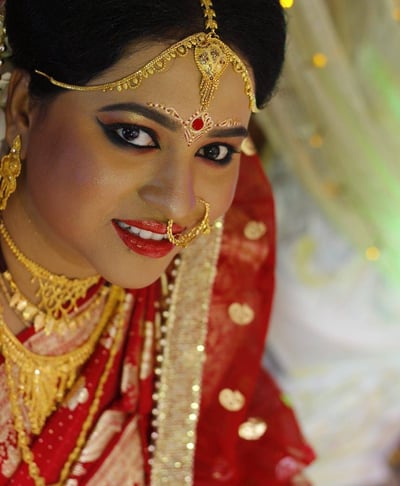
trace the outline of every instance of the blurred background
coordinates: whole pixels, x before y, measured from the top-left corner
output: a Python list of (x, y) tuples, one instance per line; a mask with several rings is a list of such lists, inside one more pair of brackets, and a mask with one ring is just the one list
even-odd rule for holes
[(289, 27), (286, 65), (277, 93), (266, 110), (256, 116), (252, 131), (274, 188), (278, 223), (278, 249), (277, 292), (265, 361), (289, 396), (302, 424), (306, 436), (314, 446), (319, 458), (309, 470), (309, 475), (316, 486), (367, 486), (400, 485), (396, 472), (400, 464), (400, 454), (397, 450), (400, 443), (400, 162), (400, 0), (280, 0), (287, 12)]

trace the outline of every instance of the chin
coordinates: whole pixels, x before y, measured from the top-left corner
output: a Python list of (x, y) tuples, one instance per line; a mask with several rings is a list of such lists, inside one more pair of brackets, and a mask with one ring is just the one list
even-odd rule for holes
[(123, 262), (118, 268), (116, 264), (111, 268), (98, 268), (98, 272), (104, 279), (112, 284), (128, 289), (139, 289), (147, 287), (156, 281), (165, 271), (174, 257), (175, 253), (168, 257), (156, 260), (145, 261), (138, 264), (131, 262)]

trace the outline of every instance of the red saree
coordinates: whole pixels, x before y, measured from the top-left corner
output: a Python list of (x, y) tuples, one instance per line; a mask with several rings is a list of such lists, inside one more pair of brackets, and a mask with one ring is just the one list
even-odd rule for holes
[[(314, 459), (314, 454), (303, 438), (294, 416), (271, 377), (260, 369), (274, 286), (275, 234), (272, 194), (257, 157), (243, 156), (240, 179), (233, 205), (220, 226), (219, 236), (204, 237), (183, 252), (181, 278), (177, 277), (175, 299), (170, 312), (166, 356), (159, 392), (158, 426), (155, 452), (149, 451), (154, 391), (153, 354), (154, 329), (149, 325), (154, 321), (161, 290), (159, 281), (148, 288), (130, 293), (133, 299), (125, 302), (123, 327), (111, 320), (94, 352), (82, 370), (75, 385), (61, 405), (49, 418), (39, 436), (32, 437), (30, 447), (46, 484), (57, 484), (65, 463), (73, 462), (64, 482), (67, 486), (90, 485), (144, 486), (161, 484), (207, 486), (223, 484), (234, 486), (290, 485), (302, 468)], [(0, 485), (33, 485), (27, 465), (21, 461), (10, 413), (3, 364), (0, 369)], [(19, 335), (20, 339), (38, 352), (53, 346), (63, 353), (85, 339), (84, 332), (76, 333), (67, 343), (51, 342), (52, 337), (35, 335), (30, 329)], [(201, 321), (206, 324), (206, 334), (201, 335)], [(153, 468), (149, 466), (149, 456), (153, 454)], [(93, 420), (89, 425), (87, 418), (91, 413)], [(198, 375), (200, 382), (193, 381)]]

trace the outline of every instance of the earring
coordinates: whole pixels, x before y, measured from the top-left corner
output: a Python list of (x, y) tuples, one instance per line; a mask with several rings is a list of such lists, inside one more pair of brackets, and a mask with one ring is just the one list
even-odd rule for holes
[(202, 199), (198, 200), (204, 205), (205, 209), (204, 215), (202, 220), (187, 233), (183, 233), (179, 235), (175, 236), (172, 231), (173, 223), (172, 219), (168, 220), (167, 227), (167, 236), (169, 241), (176, 246), (184, 248), (188, 246), (196, 237), (202, 234), (209, 234), (211, 230), (209, 219), (210, 204)]
[(20, 157), (21, 145), (21, 138), (19, 134), (14, 140), (9, 153), (2, 157), (0, 164), (0, 209), (1, 211), (5, 209), (10, 196), (16, 189), (16, 180), (21, 171), (21, 161)]

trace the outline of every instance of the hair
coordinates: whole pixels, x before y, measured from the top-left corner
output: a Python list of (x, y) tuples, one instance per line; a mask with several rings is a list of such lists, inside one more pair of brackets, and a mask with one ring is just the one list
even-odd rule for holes
[[(164, 41), (172, 43), (197, 32), (204, 31), (204, 20), (200, 0), (153, 0), (149, 2), (137, 0), (7, 0), (5, 25), (13, 55), (12, 59), (15, 66), (27, 71), (31, 75), (30, 90), (31, 95), (43, 99), (61, 91), (45, 79), (35, 74), (36, 68), (63, 82), (84, 85), (121, 59), (127, 51), (151, 41)], [(216, 13), (220, 38), (242, 57), (252, 69), (255, 77), (257, 102), (260, 107), (267, 102), (273, 92), (283, 64), (286, 35), (286, 23), (283, 11), (278, 0), (214, 0), (213, 6)]]

